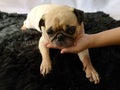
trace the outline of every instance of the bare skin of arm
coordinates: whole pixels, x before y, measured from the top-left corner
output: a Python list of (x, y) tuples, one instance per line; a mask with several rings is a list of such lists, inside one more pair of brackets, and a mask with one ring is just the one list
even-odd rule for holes
[(61, 49), (61, 53), (78, 53), (88, 48), (91, 48), (100, 47), (114, 45), (120, 45), (120, 27), (119, 27), (112, 29), (98, 33), (94, 34), (84, 34), (79, 36), (79, 34), (75, 42), (74, 46), (68, 48), (58, 47), (55, 46), (51, 43), (50, 42), (46, 43), (46, 46), (50, 48), (56, 48)]
[(88, 47), (87, 48), (101, 47), (104, 46), (116, 45), (120, 45), (120, 27), (117, 27), (119, 28), (115, 28), (110, 30), (105, 31), (95, 34), (88, 35), (88, 38), (92, 39), (88, 42)]

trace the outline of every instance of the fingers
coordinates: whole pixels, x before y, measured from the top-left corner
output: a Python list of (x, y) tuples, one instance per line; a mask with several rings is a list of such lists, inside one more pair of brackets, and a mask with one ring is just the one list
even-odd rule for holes
[(79, 51), (77, 47), (72, 47), (68, 48), (64, 48), (61, 50), (61, 54), (66, 53), (78, 53)]
[(61, 49), (61, 54), (66, 53), (78, 53), (79, 52), (78, 48), (74, 46), (72, 47), (67, 48), (61, 47), (56, 46), (51, 43), (47, 43), (46, 46), (46, 47), (51, 48), (57, 49)]
[(55, 45), (54, 45), (51, 43), (46, 43), (46, 47), (50, 48), (59, 49), (63, 49), (63, 47), (59, 47)]
[(74, 46), (66, 48), (62, 47), (59, 46), (59, 47), (50, 42), (46, 43), (45, 46), (49, 48), (60, 49), (61, 50), (61, 54), (66, 53), (80, 53), (78, 52), (82, 51), (80, 47), (81, 46), (79, 46), (75, 44)]
[(72, 53), (74, 52), (72, 50), (74, 49), (67, 48), (65, 48), (61, 50), (61, 54), (65, 53), (69, 53), (67, 52)]
[(48, 43), (46, 46), (49, 48), (59, 48), (57, 47), (51, 43)]

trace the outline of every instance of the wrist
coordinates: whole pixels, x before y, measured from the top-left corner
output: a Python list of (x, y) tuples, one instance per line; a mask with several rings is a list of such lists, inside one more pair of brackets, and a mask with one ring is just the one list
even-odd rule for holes
[(95, 43), (95, 38), (94, 34), (87, 34), (88, 41), (88, 45), (87, 48), (93, 48), (93, 47)]

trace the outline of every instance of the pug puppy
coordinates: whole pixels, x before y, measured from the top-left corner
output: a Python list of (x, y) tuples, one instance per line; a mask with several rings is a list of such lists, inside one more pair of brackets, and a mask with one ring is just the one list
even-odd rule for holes
[[(33, 28), (43, 33), (39, 41), (39, 49), (41, 53), (42, 57), (42, 61), (40, 66), (40, 70), (41, 74), (45, 75), (49, 73), (50, 72), (52, 68), (51, 63), (49, 52), (49, 47), (48, 49), (45, 45), (46, 42), (51, 41), (54, 45), (62, 47), (69, 47), (73, 45), (74, 45), (74, 41), (75, 41), (77, 36), (84, 33), (84, 24), (83, 26), (84, 18), (84, 12), (80, 10), (78, 10), (72, 7), (59, 5), (53, 4), (44, 4), (46, 5), (41, 5), (34, 8), (28, 13), (26, 20), (25, 19), (23, 26), (20, 28), (23, 30), (30, 29), (28, 28)], [(86, 74), (86, 76), (90, 81), (95, 83), (95, 84), (99, 83), (99, 76), (95, 69), (94, 68), (92, 64), (90, 59), (88, 50), (86, 50), (79, 53), (78, 54), (78, 55), (80, 59), (83, 64), (83, 67)]]

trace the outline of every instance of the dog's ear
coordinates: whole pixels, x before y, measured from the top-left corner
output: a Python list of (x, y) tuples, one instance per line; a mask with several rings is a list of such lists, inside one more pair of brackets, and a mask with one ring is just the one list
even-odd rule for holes
[(39, 22), (39, 27), (41, 31), (41, 27), (44, 26), (45, 26), (45, 21), (44, 17), (42, 17)]
[(81, 10), (75, 9), (74, 7), (74, 11), (73, 11), (77, 18), (79, 24), (82, 24), (80, 23), (84, 21), (84, 12)]

